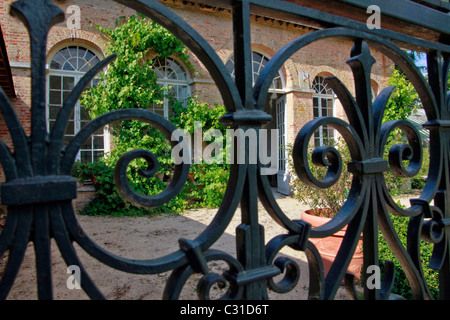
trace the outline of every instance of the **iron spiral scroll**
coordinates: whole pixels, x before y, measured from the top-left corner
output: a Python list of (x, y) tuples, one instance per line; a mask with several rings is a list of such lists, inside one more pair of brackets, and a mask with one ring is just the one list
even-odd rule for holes
[[(361, 233), (364, 241), (364, 266), (378, 265), (378, 227), (382, 232), (406, 273), (416, 299), (432, 298), (422, 271), (420, 256), (420, 239), (435, 243), (431, 266), (440, 271), (440, 293), (442, 298), (450, 300), (449, 240), (450, 196), (447, 190), (449, 186), (450, 99), (446, 89), (449, 66), (449, 46), (419, 41), (420, 45), (428, 47), (428, 82), (401, 49), (389, 40), (397, 36), (391, 32), (366, 32), (365, 25), (355, 23), (351, 29), (346, 18), (334, 19), (335, 26), (304, 35), (288, 44), (272, 58), (254, 86), (248, 69), (251, 64), (250, 6), (254, 5), (291, 13), (316, 18), (316, 12), (285, 3), (254, 0), (232, 1), (235, 56), (235, 82), (211, 46), (186, 22), (157, 0), (117, 0), (161, 24), (183, 41), (207, 68), (219, 89), (228, 112), (222, 119), (223, 124), (245, 130), (257, 130), (272, 118), (263, 109), (270, 85), (277, 72), (289, 57), (309, 44), (330, 37), (344, 38), (354, 42), (348, 63), (354, 75), (356, 92), (354, 97), (338, 78), (328, 78), (327, 82), (337, 95), (345, 110), (349, 122), (331, 117), (318, 118), (305, 125), (296, 136), (293, 158), (296, 173), (303, 182), (321, 188), (329, 188), (339, 179), (343, 164), (338, 151), (330, 147), (315, 149), (313, 156), (314, 163), (329, 168), (326, 177), (319, 181), (308, 169), (307, 149), (310, 138), (318, 127), (325, 124), (337, 130), (348, 145), (352, 160), (347, 166), (353, 175), (351, 189), (344, 207), (328, 224), (315, 228), (301, 220), (292, 220), (284, 214), (273, 195), (267, 176), (261, 174), (259, 164), (231, 164), (230, 176), (224, 199), (213, 220), (196, 239), (179, 239), (179, 250), (154, 260), (130, 260), (111, 254), (89, 238), (78, 223), (71, 201), (76, 197), (76, 181), (69, 176), (77, 153), (85, 139), (104, 125), (118, 120), (135, 119), (150, 123), (170, 140), (171, 134), (176, 128), (168, 121), (154, 113), (140, 109), (128, 109), (111, 112), (94, 119), (76, 135), (66, 148), (62, 143), (64, 129), (73, 108), (84, 88), (97, 73), (116, 57), (110, 55), (82, 78), (64, 104), (51, 131), (47, 131), (45, 117), (45, 78), (46, 40), (50, 27), (64, 20), (64, 13), (49, 0), (18, 0), (11, 5), (11, 14), (22, 20), (30, 33), (32, 70), (32, 113), (31, 136), (27, 136), (4, 92), (0, 90), (0, 109), (13, 139), (14, 153), (0, 140), (0, 159), (7, 181), (1, 185), (2, 204), (9, 206), (6, 224), (0, 236), (0, 255), (9, 251), (7, 266), (0, 282), (0, 298), (6, 298), (16, 278), (29, 241), (34, 242), (39, 299), (53, 299), (51, 276), (50, 240), (54, 238), (67, 265), (81, 266), (82, 287), (91, 299), (105, 299), (74, 250), (74, 242), (99, 261), (115, 269), (136, 274), (155, 274), (172, 270), (162, 298), (177, 299), (189, 276), (195, 273), (203, 274), (197, 289), (200, 298), (209, 299), (212, 285), (229, 286), (223, 299), (263, 299), (268, 297), (268, 289), (281, 293), (289, 292), (298, 284), (301, 269), (294, 260), (277, 255), (286, 246), (306, 253), (309, 269), (309, 299), (333, 299), (343, 279), (347, 281), (349, 291), (357, 298), (351, 277), (344, 275)], [(387, 189), (383, 173), (391, 169), (397, 176), (408, 177), (416, 175), (421, 166), (422, 145), (417, 130), (405, 120), (381, 123), (386, 104), (395, 87), (385, 88), (372, 103), (370, 92), (371, 67), (375, 61), (370, 52), (371, 46), (394, 61), (410, 79), (419, 94), (428, 118), (425, 126), (430, 132), (430, 170), (425, 188), (418, 199), (412, 199), (410, 208), (402, 209), (394, 202)], [(148, 150), (134, 150), (123, 155), (116, 168), (115, 178), (118, 189), (126, 199), (138, 205), (149, 207), (159, 206), (178, 194), (188, 178), (189, 164), (177, 165), (172, 180), (163, 192), (155, 196), (139, 195), (130, 188), (126, 179), (126, 167), (133, 159), (144, 158), (149, 167), (140, 171), (143, 176), (152, 177), (158, 164), (156, 157)], [(349, 227), (337, 257), (326, 277), (318, 250), (308, 239), (326, 237), (345, 227)], [(237, 257), (212, 248), (229, 224), (240, 204), (243, 220), (236, 230)], [(287, 230), (265, 243), (264, 229), (258, 222), (258, 199), (272, 218)], [(392, 299), (393, 269), (387, 268), (381, 289), (365, 288), (364, 297), (368, 299)], [(388, 134), (396, 128), (403, 130), (409, 143), (392, 147), (388, 162), (382, 159)], [(407, 249), (401, 242), (389, 218), (389, 212), (409, 219)], [(229, 269), (220, 275), (210, 271), (207, 263), (212, 261), (224, 261)], [(281, 274), (283, 278), (277, 282), (273, 278)], [(402, 160), (410, 160), (406, 169)]]

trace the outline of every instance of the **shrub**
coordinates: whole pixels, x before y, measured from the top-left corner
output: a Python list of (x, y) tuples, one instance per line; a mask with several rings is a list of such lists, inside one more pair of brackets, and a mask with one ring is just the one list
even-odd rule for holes
[[(332, 217), (341, 209), (345, 202), (351, 186), (351, 173), (347, 171), (347, 164), (350, 160), (350, 156), (349, 151), (342, 139), (340, 139), (334, 144), (342, 158), (342, 172), (340, 178), (332, 187), (323, 189), (310, 186), (304, 183), (297, 177), (295, 172), (291, 172), (291, 183), (290, 183), (293, 195), (299, 202), (314, 210), (315, 214), (319, 215), (319, 209), (331, 209), (324, 211), (320, 210), (322, 216)], [(313, 148), (311, 146), (308, 153), (310, 168), (311, 171), (318, 180), (323, 179), (327, 171), (327, 168), (314, 165), (311, 160), (311, 156)], [(290, 162), (290, 167), (294, 168), (291, 155), (289, 158)], [(289, 148), (289, 154), (292, 154), (292, 148)]]
[[(400, 295), (408, 299), (412, 298), (412, 293), (410, 285), (405, 273), (402, 268), (398, 260), (390, 249), (385, 239), (379, 231), (378, 242), (379, 240), (379, 251), (380, 265), (383, 271), (385, 259), (393, 262), (395, 266), (395, 280), (392, 293)], [(421, 260), (425, 279), (434, 298), (438, 298), (439, 292), (439, 285), (438, 272), (427, 267), (431, 257), (433, 249), (433, 245), (425, 241), (421, 241)], [(408, 218), (392, 215), (390, 215), (391, 221), (403, 245), (406, 247), (407, 232), (408, 224)]]
[[(114, 168), (121, 155), (131, 150), (139, 148), (146, 148), (155, 153), (160, 163), (159, 172), (152, 178), (143, 178), (138, 173), (139, 169), (145, 167), (145, 160), (137, 159), (131, 162), (127, 171), (128, 181), (133, 190), (144, 195), (154, 195), (164, 191), (170, 179), (173, 163), (168, 143), (156, 129), (151, 135), (143, 134), (141, 140), (132, 139), (132, 135), (127, 137), (121, 136), (114, 140), (121, 142), (104, 158), (95, 163), (76, 163), (71, 174), (82, 181), (93, 180), (97, 195), (96, 199), (85, 207), (81, 213), (89, 215), (111, 215), (115, 216), (134, 215), (145, 215), (169, 212), (178, 213), (182, 212), (189, 208), (208, 207), (217, 207), (221, 204), (225, 191), (229, 174), (229, 167), (225, 164), (208, 164), (204, 163), (192, 165), (190, 169), (193, 179), (187, 181), (185, 186), (176, 197), (160, 207), (150, 209), (137, 207), (126, 201), (118, 193), (114, 180)], [(186, 124), (187, 120), (201, 121), (209, 125), (215, 125), (220, 117), (225, 113), (225, 108), (221, 106), (211, 107), (194, 99), (189, 99), (187, 108), (176, 108), (174, 117), (176, 125), (181, 128), (186, 128), (189, 132), (190, 122)], [(203, 127), (204, 132), (210, 128)], [(150, 138), (152, 143), (147, 144)], [(151, 148), (152, 144), (157, 146)], [(220, 129), (224, 127), (216, 126)]]
[[(117, 53), (118, 58), (109, 65), (108, 72), (100, 74), (97, 86), (91, 88), (82, 96), (81, 103), (93, 118), (114, 110), (129, 108), (140, 108), (145, 109), (154, 104), (160, 105), (166, 98), (173, 111), (172, 122), (179, 128), (184, 128), (192, 133), (194, 121), (202, 121), (204, 129), (219, 127), (219, 117), (225, 113), (225, 108), (220, 106), (211, 107), (194, 99), (188, 99), (186, 108), (171, 96), (165, 93), (169, 88), (160, 87), (157, 76), (153, 68), (155, 59), (162, 59), (175, 56), (183, 61), (186, 66), (192, 68), (187, 50), (181, 41), (168, 31), (154, 22), (149, 20), (140, 14), (118, 21), (114, 30), (97, 27), (109, 41), (105, 49), (108, 54)], [(162, 206), (151, 210), (135, 207), (121, 198), (114, 185), (113, 172), (119, 157), (130, 150), (139, 149), (149, 150), (157, 157), (160, 165), (157, 174), (150, 178), (142, 178), (137, 172), (146, 165), (143, 159), (137, 159), (131, 162), (127, 169), (128, 181), (133, 190), (144, 195), (156, 195), (166, 188), (174, 166), (169, 142), (158, 130), (147, 123), (131, 120), (113, 122), (109, 128), (113, 131), (115, 148), (104, 159), (94, 164), (76, 164), (72, 173), (83, 180), (95, 177), (95, 185), (98, 197), (94, 202), (87, 206), (83, 213), (94, 215), (138, 215), (165, 212), (181, 212), (190, 207), (200, 205), (217, 206), (223, 195), (228, 175), (228, 169), (226, 165), (206, 166), (202, 168), (203, 175), (199, 175), (200, 165), (193, 165), (190, 172), (196, 176), (197, 181), (188, 180), (180, 194)]]
[[(327, 217), (333, 217), (342, 207), (346, 200), (351, 187), (352, 175), (347, 169), (347, 165), (352, 161), (349, 150), (345, 142), (341, 137), (330, 142), (330, 146), (333, 146), (339, 153), (342, 159), (342, 170), (341, 175), (337, 182), (330, 188), (323, 189), (308, 185), (302, 182), (297, 176), (293, 169), (291, 173), (291, 188), (293, 192), (293, 196), (301, 203), (312, 209), (317, 213), (317, 209), (328, 208), (328, 212)], [(392, 195), (399, 195), (407, 191), (405, 179), (397, 176), (390, 171), (384, 173), (387, 188)], [(311, 157), (314, 147), (310, 145), (308, 153), (309, 167), (316, 178), (320, 180), (324, 178), (328, 168), (316, 165), (311, 161)], [(388, 152), (393, 145), (401, 142), (402, 136), (395, 130), (386, 147), (383, 158), (388, 161)], [(292, 147), (289, 147), (288, 150), (290, 155), (289, 159), (291, 168), (294, 168), (292, 160)]]

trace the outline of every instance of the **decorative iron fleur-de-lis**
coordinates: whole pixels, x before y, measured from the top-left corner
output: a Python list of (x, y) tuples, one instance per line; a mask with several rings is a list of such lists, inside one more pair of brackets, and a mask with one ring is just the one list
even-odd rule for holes
[[(338, 78), (330, 78), (326, 80), (341, 101), (349, 119), (349, 125), (334, 119), (323, 118), (312, 122), (301, 130), (295, 142), (293, 154), (296, 171), (305, 183), (322, 187), (330, 187), (339, 177), (339, 169), (341, 165), (338, 153), (333, 147), (324, 147), (316, 149), (313, 154), (313, 161), (316, 165), (327, 166), (329, 176), (319, 181), (310, 174), (305, 151), (313, 132), (321, 125), (326, 124), (338, 130), (348, 145), (352, 160), (348, 165), (348, 171), (353, 174), (352, 185), (348, 199), (341, 211), (337, 215), (335, 225), (323, 226), (324, 233), (335, 232), (348, 223), (349, 233), (344, 241), (345, 249), (340, 251), (327, 276), (325, 284), (325, 297), (329, 294), (334, 295), (338, 284), (336, 279), (342, 279), (344, 270), (348, 265), (351, 254), (355, 250), (359, 235), (363, 232), (363, 246), (364, 256), (363, 279), (365, 279), (364, 272), (369, 265), (379, 265), (378, 256), (378, 224), (391, 246), (396, 247), (395, 252), (411, 265), (411, 261), (405, 251), (394, 238), (395, 231), (391, 225), (385, 201), (394, 207), (386, 187), (383, 174), (391, 168), (398, 176), (411, 177), (418, 173), (421, 166), (422, 153), (419, 133), (411, 123), (403, 120), (390, 121), (382, 125), (382, 118), (389, 98), (395, 87), (384, 88), (372, 104), (370, 77), (372, 66), (375, 62), (365, 41), (356, 40), (350, 58), (347, 62), (351, 68), (354, 76), (356, 101)], [(393, 146), (389, 152), (389, 162), (382, 158), (389, 135), (395, 128), (402, 129), (408, 140), (408, 144)], [(389, 290), (381, 292), (366, 290), (366, 298), (388, 298), (390, 294)], [(383, 288), (391, 288), (394, 278), (385, 277)], [(413, 282), (420, 283), (421, 279), (415, 273)], [(407, 168), (403, 167), (402, 160), (410, 160)], [(416, 270), (410, 269), (413, 274)]]
[[(335, 129), (341, 134), (349, 149), (352, 161), (348, 165), (348, 169), (353, 175), (352, 186), (344, 206), (332, 220), (324, 225), (311, 230), (310, 237), (317, 238), (328, 236), (348, 225), (344, 241), (326, 278), (322, 279), (317, 272), (314, 284), (316, 297), (328, 299), (333, 297), (344, 276), (360, 235), (363, 234), (364, 270), (370, 265), (378, 265), (378, 226), (392, 250), (398, 258), (410, 281), (414, 297), (423, 299), (431, 296), (425, 282), (418, 259), (418, 245), (404, 249), (389, 218), (389, 211), (411, 219), (411, 225), (418, 229), (417, 223), (425, 216), (435, 220), (427, 223), (443, 230), (448, 218), (441, 213), (448, 211), (448, 196), (445, 190), (449, 186), (448, 173), (441, 171), (444, 163), (448, 163), (448, 140), (447, 131), (448, 121), (436, 120), (448, 116), (448, 105), (444, 98), (445, 77), (448, 72), (448, 63), (443, 67), (435, 67), (437, 75), (433, 83), (433, 75), (430, 80), (432, 88), (440, 88), (436, 94), (410, 59), (396, 46), (385, 39), (344, 28), (335, 28), (319, 31), (300, 37), (286, 46), (272, 58), (255, 87), (255, 95), (259, 108), (263, 107), (267, 89), (276, 72), (291, 55), (314, 41), (330, 37), (345, 37), (355, 42), (348, 63), (354, 74), (356, 100), (337, 77), (326, 78), (327, 84), (333, 89), (343, 106), (350, 123), (331, 117), (323, 117), (312, 120), (301, 129), (294, 143), (293, 160), (297, 175), (304, 183), (320, 188), (330, 188), (339, 178), (342, 168), (342, 161), (338, 151), (330, 146), (318, 147), (312, 153), (313, 164), (329, 168), (323, 180), (318, 180), (309, 170), (308, 148), (311, 137), (320, 126), (326, 125)], [(414, 85), (421, 99), (430, 121), (425, 126), (431, 130), (431, 151), (437, 153), (432, 157), (427, 184), (419, 199), (412, 201), (412, 206), (406, 210), (399, 207), (389, 194), (383, 174), (390, 169), (399, 177), (413, 177), (421, 167), (422, 155), (420, 136), (416, 128), (409, 121), (399, 120), (382, 123), (383, 114), (390, 96), (396, 88), (392, 87), (384, 88), (372, 103), (370, 77), (372, 65), (375, 61), (369, 52), (368, 42), (399, 65)], [(394, 279), (393, 263), (388, 262), (381, 290), (365, 290), (365, 297), (371, 299), (385, 299), (393, 297), (390, 293)], [(408, 139), (408, 144), (394, 145), (389, 152), (389, 161), (383, 160), (383, 154), (389, 134), (395, 129), (400, 129)], [(433, 255), (442, 265), (442, 257), (448, 257), (447, 241), (449, 236), (445, 234), (431, 239), (438, 244)], [(430, 214), (429, 204), (436, 194), (442, 210), (435, 214)], [(444, 195), (439, 196), (437, 189), (440, 183)], [(408, 167), (404, 167), (403, 160), (409, 160)], [(352, 287), (351, 275), (346, 283)], [(421, 235), (419, 231), (419, 236), (411, 235), (413, 240)]]

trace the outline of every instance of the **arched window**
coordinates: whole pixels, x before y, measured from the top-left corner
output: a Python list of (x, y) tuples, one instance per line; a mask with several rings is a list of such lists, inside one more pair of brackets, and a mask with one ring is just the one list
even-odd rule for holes
[(88, 71), (100, 61), (100, 58), (92, 51), (86, 48), (79, 46), (69, 46), (58, 51), (54, 56), (50, 64), (50, 70), (57, 70), (72, 71), (84, 73), (88, 72)]
[[(265, 68), (269, 61), (269, 58), (257, 52), (253, 52), (252, 54), (253, 84), (254, 84)], [(272, 84), (270, 88), (271, 90), (284, 89), (284, 77), (280, 69), (277, 75), (273, 80)], [(226, 64), (226, 67), (234, 79), (235, 75), (234, 62), (234, 57), (231, 57)]]
[[(84, 74), (97, 64), (100, 60), (99, 55), (88, 49), (82, 46), (76, 45), (71, 45), (59, 50), (52, 58), (49, 65), (48, 94), (47, 118), (48, 126), (51, 130), (55, 122), (57, 115), (65, 100), (69, 95), (74, 87)], [(100, 129), (84, 142), (76, 159), (85, 162), (93, 162), (103, 157), (105, 151), (104, 134), (103, 129)], [(64, 140), (66, 144), (88, 123), (91, 119), (88, 113), (78, 101), (66, 127)], [(96, 80), (92, 80), (90, 86), (96, 85)]]
[(171, 101), (177, 100), (187, 107), (187, 101), (190, 96), (189, 79), (188, 74), (179, 62), (170, 58), (166, 58), (164, 59), (155, 59), (153, 66), (158, 78), (157, 82), (160, 86), (165, 88), (164, 96), (165, 96), (163, 104), (153, 104), (152, 111), (161, 115), (168, 119), (172, 112)]
[[(332, 89), (326, 84), (323, 77), (318, 76), (314, 78), (313, 85), (314, 92), (313, 97), (313, 112), (314, 118), (324, 117), (329, 116), (334, 116), (334, 93)], [(329, 142), (335, 138), (335, 133), (334, 129), (324, 125), (317, 130), (314, 135), (315, 142), (315, 146), (320, 146), (329, 144)]]

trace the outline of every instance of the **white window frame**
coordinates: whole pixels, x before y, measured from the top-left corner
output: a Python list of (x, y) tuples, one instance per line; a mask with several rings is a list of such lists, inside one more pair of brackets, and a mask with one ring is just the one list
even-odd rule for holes
[[(260, 75), (264, 69), (263, 61), (269, 62), (270, 58), (264, 54), (256, 51), (252, 51), (252, 80), (254, 85)], [(277, 75), (273, 80), (268, 92), (275, 93), (279, 93), (284, 94), (286, 86), (286, 80), (284, 74), (280, 68)], [(226, 65), (233, 79), (235, 78), (234, 59), (234, 55), (227, 61)], [(281, 88), (276, 88), (275, 83), (278, 79), (281, 83)], [(255, 54), (261, 57), (261, 60), (255, 60)], [(258, 66), (258, 70), (255, 70), (255, 64), (259, 65)]]
[[(327, 101), (331, 101), (332, 106), (331, 107), (332, 111), (331, 112), (331, 116), (329, 113), (327, 116), (335, 117), (335, 104), (336, 96), (331, 88), (328, 88), (327, 84), (324, 82), (324, 78), (321, 76), (316, 76), (313, 81), (313, 85), (312, 87), (314, 91), (313, 98), (313, 115), (314, 119), (318, 118), (323, 116), (324, 110), (327, 106), (324, 107), (322, 104), (323, 98)], [(324, 146), (329, 138), (325, 138), (324, 133), (325, 129), (322, 125), (318, 129), (319, 133), (319, 137), (314, 136), (314, 144), (317, 146)], [(314, 99), (318, 100), (317, 110), (319, 111), (317, 116), (314, 115), (314, 109), (316, 108), (314, 105)], [(336, 133), (335, 129), (328, 127), (326, 130), (333, 133), (333, 139), (337, 138), (336, 137)], [(318, 82), (316, 81), (320, 81), (320, 85), (325, 89), (318, 91), (315, 84)]]
[[(58, 47), (54, 50), (54, 54), (51, 55), (48, 60), (47, 71), (46, 98), (46, 120), (47, 130), (50, 130), (49, 108), (50, 106), (50, 76), (69, 77), (74, 78), (74, 87), (83, 76), (84, 76), (86, 72), (51, 69), (51, 63), (57, 54), (64, 49), (71, 47), (79, 47), (91, 51), (101, 62), (102, 55), (93, 49), (81, 44), (71, 43), (72, 44), (63, 45)], [(80, 149), (76, 157), (76, 161), (81, 161), (81, 151), (92, 151), (90, 162), (94, 162), (94, 152), (102, 152), (104, 155), (110, 151), (110, 141), (109, 132), (106, 126), (103, 129), (103, 134), (101, 135), (96, 134), (96, 136), (103, 136), (103, 149), (94, 149), (94, 145), (92, 141), (92, 149)], [(81, 106), (80, 101), (77, 101), (74, 110), (74, 136), (81, 130), (81, 119), (80, 115), (81, 111)], [(61, 106), (65, 102), (61, 100)], [(92, 135), (91, 137), (88, 139), (92, 139)]]
[[(186, 86), (186, 93), (185, 100), (180, 102), (187, 108), (187, 100), (191, 95), (190, 76), (186, 69), (184, 65), (177, 60), (169, 57), (164, 59), (164, 65), (158, 67), (154, 67), (154, 70), (158, 76), (157, 84), (162, 87), (166, 88), (164, 91), (164, 96), (168, 94), (167, 88), (171, 89), (170, 88), (174, 86)], [(185, 79), (180, 80), (178, 79), (171, 79), (166, 76), (168, 76), (167, 72), (164, 72), (164, 77), (160, 77), (158, 71), (161, 68), (167, 68), (168, 64), (167, 63), (168, 60), (173, 61), (177, 66), (177, 68), (181, 70), (184, 75)], [(164, 98), (162, 107), (157, 109), (163, 109), (164, 118), (168, 119), (170, 114), (169, 105), (169, 100), (165, 97)], [(158, 105), (154, 104), (152, 107), (152, 111), (154, 111)], [(176, 69), (171, 72), (176, 72)]]

